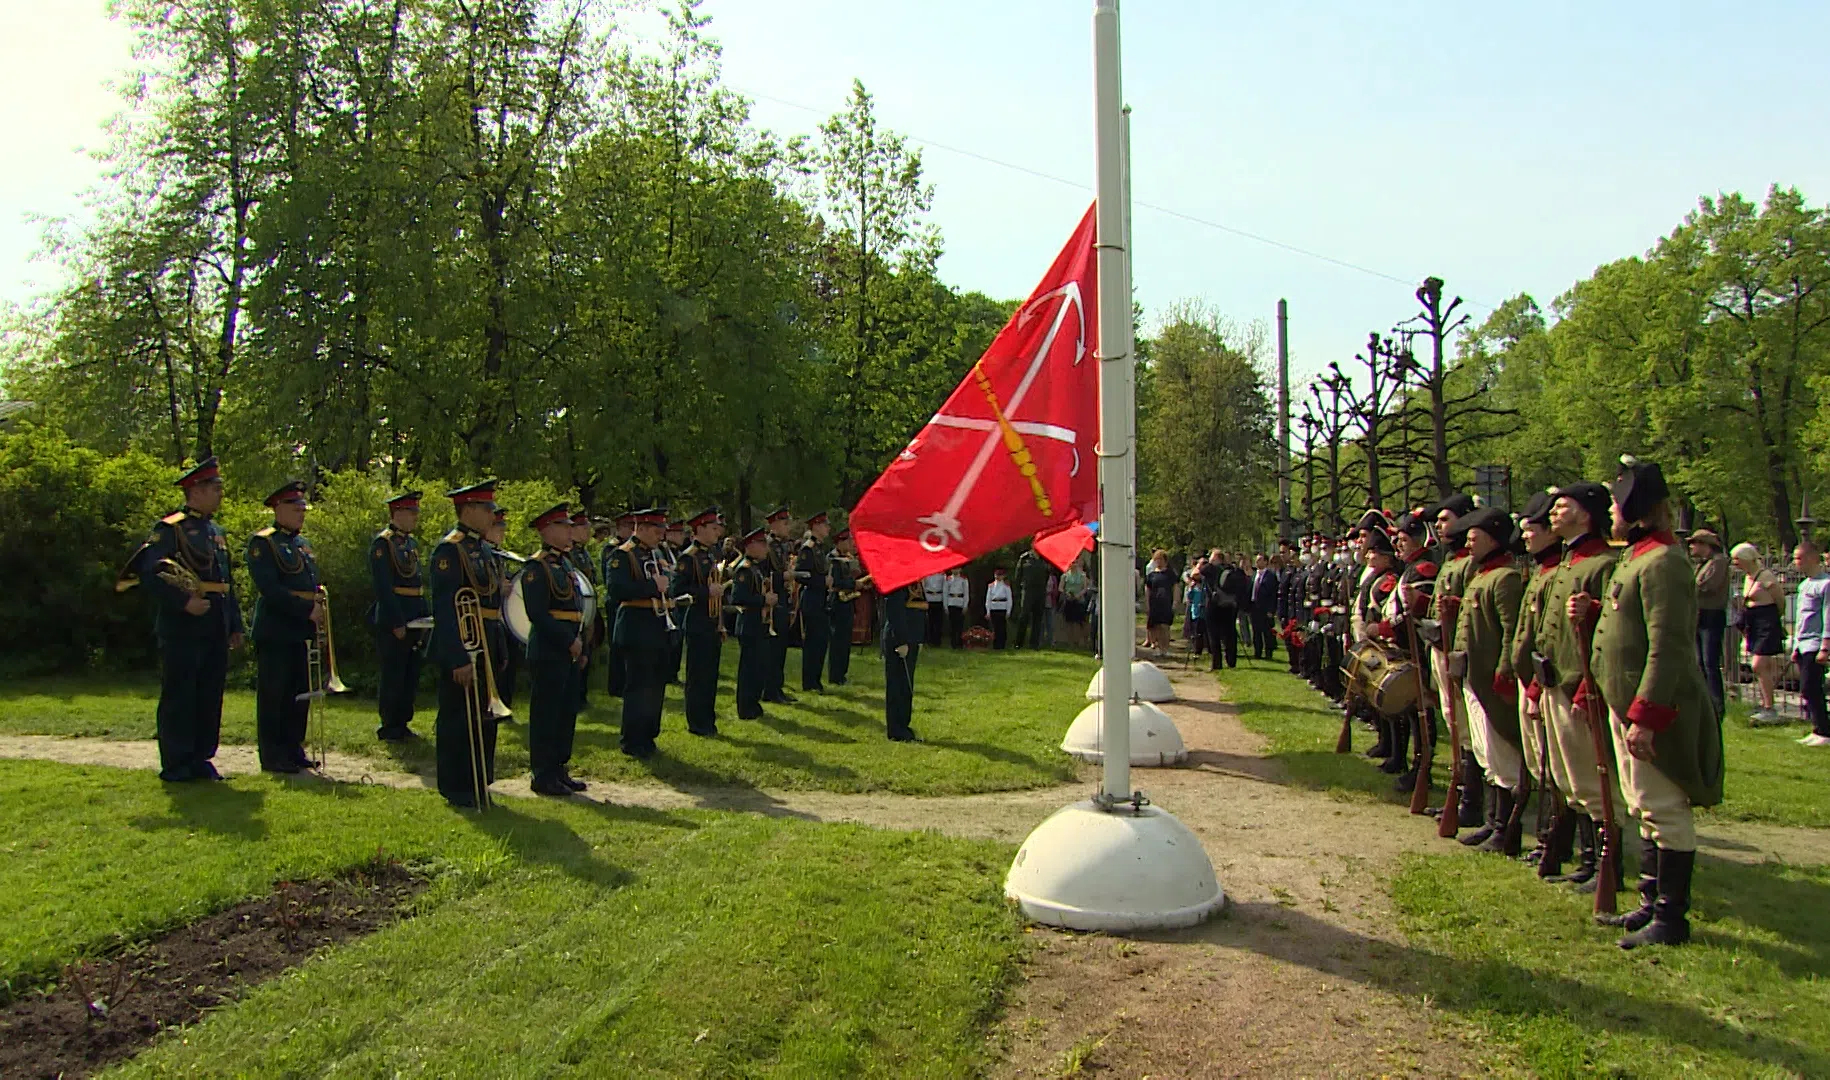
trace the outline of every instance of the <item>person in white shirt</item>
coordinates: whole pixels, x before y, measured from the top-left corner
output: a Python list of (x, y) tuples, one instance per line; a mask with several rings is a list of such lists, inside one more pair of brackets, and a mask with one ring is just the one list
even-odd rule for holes
[(966, 625), (970, 594), (970, 586), (961, 568), (955, 568), (947, 572), (944, 584), (944, 596), (949, 639), (952, 648), (958, 649), (963, 647), (963, 636)]
[(946, 617), (944, 603), (946, 574), (937, 572), (925, 576), (922, 580), (922, 591), (927, 607), (925, 645), (938, 646), (942, 641)]
[(1002, 566), (994, 570), (994, 579), (987, 587), (985, 598), (985, 610), (994, 634), (993, 649), (1005, 650), (1007, 642), (1008, 620), (1014, 604), (1013, 592)]

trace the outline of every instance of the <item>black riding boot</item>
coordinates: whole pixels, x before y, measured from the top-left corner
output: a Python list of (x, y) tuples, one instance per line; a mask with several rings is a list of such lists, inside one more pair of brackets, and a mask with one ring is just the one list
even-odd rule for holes
[(1496, 808), (1493, 823), (1493, 831), (1479, 846), (1480, 850), (1497, 853), (1504, 852), (1510, 844), (1516, 852), (1517, 839), (1513, 832), (1519, 795), (1517, 791), (1496, 786)]
[(1483, 776), (1479, 776), (1475, 782), (1480, 786), (1482, 797), (1482, 818), (1478, 827), (1472, 832), (1458, 838), (1461, 845), (1473, 847), (1482, 845), (1497, 832), (1498, 822), (1498, 805), (1501, 789), (1487, 784)]
[(1604, 914), (1595, 916), (1596, 922), (1601, 925), (1625, 927), (1628, 931), (1638, 931), (1652, 921), (1659, 889), (1660, 850), (1653, 839), (1642, 837), (1637, 889), (1641, 899), (1640, 907), (1632, 911), (1618, 914)]
[(1542, 847), (1542, 853), (1538, 865), (1538, 877), (1553, 881), (1561, 879), (1563, 863), (1571, 856), (1580, 815), (1573, 809), (1565, 807), (1554, 819)]
[(1391, 736), (1391, 720), (1381, 715), (1375, 715), (1371, 720), (1378, 737), (1373, 746), (1366, 751), (1365, 756), (1370, 759), (1378, 760), (1386, 758), (1390, 754), (1392, 741)]
[(1385, 759), (1380, 767), (1383, 772), (1394, 775), (1403, 772), (1407, 763), (1411, 725), (1409, 717), (1404, 715), (1388, 718), (1390, 741)]
[(1592, 879), (1596, 872), (1598, 841), (1596, 823), (1585, 815), (1578, 815), (1577, 828), (1578, 857), (1576, 867), (1568, 873), (1550, 876), (1545, 879), (1553, 883), (1581, 884)]
[(1689, 941), (1691, 932), (1687, 917), (1696, 852), (1659, 849), (1656, 859), (1658, 869), (1657, 894), (1651, 922), (1620, 939), (1618, 945), (1624, 950), (1650, 944), (1679, 945)]
[(1606, 848), (1602, 822), (1595, 825), (1597, 838), (1598, 858), (1598, 872), (1586, 880), (1575, 884), (1575, 891), (1580, 894), (1589, 895), (1596, 891), (1601, 879), (1599, 868), (1603, 863), (1612, 870), (1612, 879), (1617, 889), (1624, 888), (1623, 867), (1623, 856), (1618, 841), (1611, 850)]

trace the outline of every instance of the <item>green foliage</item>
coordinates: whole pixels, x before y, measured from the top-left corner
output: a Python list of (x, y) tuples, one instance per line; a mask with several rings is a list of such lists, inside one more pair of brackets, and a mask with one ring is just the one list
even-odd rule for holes
[(0, 762), (0, 828), (7, 837), (0, 886), (11, 902), (0, 935), (1, 976), (12, 991), (54, 975), (64, 962), (131, 942), (290, 881), (394, 856), (437, 875), (413, 919), (332, 951), (226, 1005), (122, 1067), (122, 1075), (348, 1075), (823, 1076), (957, 1077), (986, 1069), (988, 1027), (1022, 952), (1022, 933), (998, 886), (1012, 853), (1007, 845), (758, 816), (514, 800), (481, 817), (447, 810), (432, 792), (288, 783), (258, 776), (205, 787), (163, 788), (151, 773)]

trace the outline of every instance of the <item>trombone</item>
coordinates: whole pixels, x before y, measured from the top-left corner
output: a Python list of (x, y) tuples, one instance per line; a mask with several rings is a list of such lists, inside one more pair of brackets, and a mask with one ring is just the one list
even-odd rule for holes
[(296, 696), (295, 700), (309, 702), (306, 727), (308, 754), (322, 767), (328, 759), (329, 737), (326, 699), (329, 694), (346, 692), (348, 688), (340, 678), (337, 669), (328, 590), (320, 585), (316, 591), (314, 607), (319, 613), (314, 636), (306, 642), (308, 677), (308, 691)]
[(483, 725), (485, 717), (496, 720), (510, 714), (498, 697), (487, 639), (487, 630), (479, 597), (474, 588), (465, 587), (455, 591), (454, 602), (459, 643), (469, 656), (476, 673), (465, 690), (466, 725), (475, 792), (479, 809), (488, 809), (492, 804), (489, 787), (486, 734)]

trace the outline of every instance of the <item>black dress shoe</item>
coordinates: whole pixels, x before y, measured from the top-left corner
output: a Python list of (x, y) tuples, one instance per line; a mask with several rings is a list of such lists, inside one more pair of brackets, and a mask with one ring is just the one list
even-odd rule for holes
[(890, 741), (909, 743), (918, 743), (922, 740), (911, 730), (887, 735)]
[(262, 764), (260, 769), (265, 772), (290, 775), (304, 772), (304, 766), (293, 762), (286, 763)]
[(719, 732), (715, 727), (707, 729), (699, 729), (689, 728), (688, 733), (695, 736), (710, 738), (718, 736)]
[(574, 793), (574, 789), (567, 785), (557, 776), (546, 775), (535, 779), (529, 787), (537, 794), (558, 797), (569, 797)]
[(763, 719), (765, 714), (760, 710), (750, 714), (739, 713), (736, 718), (741, 721), (753, 721)]
[(575, 792), (582, 792), (588, 789), (588, 783), (573, 778), (568, 772), (561, 770), (559, 778), (563, 784)]
[(477, 805), (476, 799), (471, 795), (463, 794), (446, 795), (446, 802), (452, 807), (466, 809), (475, 809)]
[(193, 764), (193, 778), (202, 781), (220, 782), (225, 779), (210, 761), (204, 759)]
[(653, 744), (644, 746), (624, 746), (620, 748), (625, 755), (633, 758), (645, 760), (653, 756), (657, 750)]
[(377, 730), (377, 739), (386, 742), (403, 742), (408, 741), (415, 737), (415, 733), (405, 728), (392, 729), (387, 728)]

